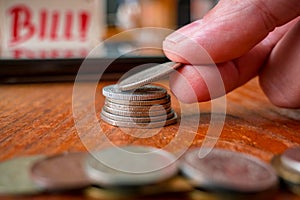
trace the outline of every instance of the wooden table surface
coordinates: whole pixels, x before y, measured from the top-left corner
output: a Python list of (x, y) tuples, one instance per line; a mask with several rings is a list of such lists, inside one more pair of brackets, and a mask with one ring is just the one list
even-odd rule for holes
[[(87, 121), (85, 134), (82, 130), (77, 131), (73, 116), (72, 105), (73, 83), (40, 83), (38, 84), (26, 84), (0, 85), (0, 160), (2, 161), (21, 156), (40, 154), (51, 155), (68, 152), (86, 151), (90, 149), (100, 149), (112, 143), (117, 145), (136, 144), (153, 146), (163, 148), (174, 139), (181, 123), (165, 127), (152, 136), (139, 136), (127, 134), (126, 131), (100, 122), (97, 126), (101, 127), (102, 133), (95, 134), (91, 129), (94, 125)], [(283, 152), (287, 148), (300, 145), (300, 110), (291, 110), (274, 107), (267, 99), (259, 87), (256, 78), (242, 87), (227, 95), (227, 111), (224, 126), (216, 146), (250, 154), (258, 157), (267, 162), (276, 154)], [(76, 104), (84, 106), (87, 111), (95, 109), (98, 116), (105, 99), (101, 94), (101, 88), (114, 82), (102, 81), (97, 87), (95, 102), (88, 102), (85, 97), (93, 90), (93, 83), (81, 83), (77, 86), (82, 88), (80, 95), (76, 97)], [(199, 128), (193, 132), (187, 127), (183, 127), (187, 135), (194, 133), (195, 137), (188, 145), (192, 147), (201, 146), (209, 126), (211, 114), (211, 102), (199, 103), (201, 116)], [(27, 197), (11, 197), (10, 199), (90, 199), (78, 193), (40, 195)], [(286, 191), (280, 191), (275, 199), (300, 199), (300, 198)], [(180, 114), (179, 104), (172, 95), (172, 107)], [(84, 109), (78, 115), (85, 116)], [(176, 151), (174, 144), (170, 151)], [(109, 140), (102, 141), (103, 135)], [(180, 145), (186, 142), (180, 140)]]

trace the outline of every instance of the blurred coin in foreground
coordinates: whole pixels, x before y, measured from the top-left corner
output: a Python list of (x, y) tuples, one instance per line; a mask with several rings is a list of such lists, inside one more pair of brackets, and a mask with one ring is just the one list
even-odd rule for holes
[(281, 158), (282, 164), (289, 168), (298, 172), (299, 174), (300, 172), (300, 147), (293, 147), (295, 148), (290, 148), (283, 152), (281, 156)]
[(276, 156), (275, 155), (271, 161), (271, 164), (276, 171), (278, 176), (284, 180), (285, 181), (295, 184), (300, 184), (300, 173), (297, 173), (297, 172), (286, 167), (283, 164), (281, 160), (281, 156), (279, 155)]
[(296, 172), (298, 171), (293, 170), (290, 168), (285, 166), (282, 161), (281, 156), (282, 155), (277, 155), (272, 158), (271, 163), (273, 167), (276, 171), (278, 176), (281, 178), (282, 182), (283, 185), (289, 190), (294, 193), (298, 195), (300, 195), (300, 173)]
[(77, 153), (70, 153), (53, 156), (42, 159), (37, 162), (32, 166), (31, 171), (31, 176), (35, 182), (44, 188), (48, 190), (58, 190), (77, 189), (85, 187), (91, 185), (91, 181), (90, 180), (83, 169), (83, 164), (85, 160), (87, 153), (79, 152)]
[(265, 191), (276, 187), (278, 183), (276, 174), (272, 167), (260, 160), (252, 156), (222, 149), (213, 149), (203, 158), (199, 157), (200, 148), (187, 152), (184, 156), (181, 163), (181, 171), (194, 182), (196, 187), (207, 189), (214, 191), (231, 191), (241, 193), (252, 193)]
[(135, 186), (139, 186), (161, 182), (170, 178), (177, 174), (178, 169), (173, 155), (163, 150), (150, 147), (136, 146), (127, 146), (123, 147), (111, 147), (94, 153), (86, 159), (86, 172), (95, 183), (103, 187)]
[(5, 195), (20, 195), (35, 194), (40, 192), (44, 190), (40, 187), (40, 186), (33, 182), (31, 178), (30, 177), (30, 169), (32, 164), (37, 161), (43, 158), (44, 157), (39, 155), (37, 156), (23, 157), (17, 158), (0, 163), (0, 194)]

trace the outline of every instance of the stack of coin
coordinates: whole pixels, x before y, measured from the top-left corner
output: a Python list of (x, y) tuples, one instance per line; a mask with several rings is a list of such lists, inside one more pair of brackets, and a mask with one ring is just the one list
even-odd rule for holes
[(280, 155), (274, 156), (274, 157), (271, 162), (271, 163), (273, 167), (277, 172), (278, 176), (282, 179), (282, 181), (288, 189), (296, 194), (300, 195), (300, 147), (294, 147), (296, 148), (292, 148), (288, 149)]
[(106, 122), (112, 125), (116, 126), (132, 128), (156, 128), (166, 126), (177, 122), (177, 115), (171, 107), (171, 100), (170, 96), (164, 88), (159, 86), (153, 85), (147, 85), (130, 90), (124, 91), (119, 90), (118, 85), (111, 85), (103, 88), (103, 95), (106, 97), (104, 105), (101, 112), (101, 119)]

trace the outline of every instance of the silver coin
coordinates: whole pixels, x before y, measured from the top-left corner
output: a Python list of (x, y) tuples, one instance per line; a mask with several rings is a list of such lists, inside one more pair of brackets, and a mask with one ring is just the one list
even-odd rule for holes
[(102, 91), (104, 96), (110, 98), (115, 99), (132, 100), (136, 101), (137, 100), (149, 100), (162, 98), (166, 96), (167, 95), (167, 91), (163, 88), (158, 86), (151, 85), (147, 85), (136, 89), (136, 90), (125, 91), (121, 91), (115, 86), (117, 85), (111, 85), (104, 87)]
[[(221, 149), (213, 149), (208, 155), (203, 158), (199, 158), (199, 154), (200, 148), (186, 153), (183, 158), (181, 168), (184, 174), (195, 182), (197, 187), (213, 190), (231, 191), (243, 193), (261, 192), (274, 188), (278, 183), (276, 173), (271, 166), (254, 157), (244, 154)], [(204, 149), (205, 151), (209, 151), (208, 149)]]
[(100, 186), (108, 186), (112, 187), (117, 186), (141, 186), (160, 182), (168, 179), (178, 173), (178, 168), (173, 155), (163, 150), (150, 147), (136, 146), (126, 146), (124, 147), (113, 147), (97, 152), (87, 158), (86, 163), (86, 172), (94, 182)]
[(281, 160), (283, 165), (287, 167), (300, 173), (300, 147), (296, 147), (294, 148), (290, 148), (285, 151), (281, 156)]
[(107, 101), (106, 100), (104, 106), (107, 107), (124, 111), (126, 111), (133, 112), (131, 111), (140, 112), (149, 112), (150, 108), (152, 112), (153, 111), (156, 111), (164, 109), (167, 109), (171, 107), (171, 103), (169, 102), (164, 104), (158, 105), (157, 104), (155, 105), (140, 106), (130, 105), (126, 105), (114, 103)]
[(125, 91), (135, 89), (150, 83), (153, 82), (157, 81), (173, 72), (182, 65), (181, 63), (169, 62), (161, 64), (160, 64), (142, 71), (135, 74), (123, 80), (118, 84), (118, 88), (123, 91)]
[(271, 163), (272, 167), (276, 170), (278, 176), (286, 183), (290, 183), (298, 185), (300, 185), (300, 174), (294, 170), (290, 170), (292, 169), (286, 167), (282, 162), (281, 157), (281, 155), (277, 155), (272, 158)]
[(134, 117), (143, 117), (156, 116), (165, 115), (171, 112), (171, 108), (170, 107), (165, 109), (156, 110), (142, 111), (139, 112), (135, 111), (126, 111), (113, 108), (104, 106), (103, 107), (102, 109), (109, 113), (121, 116)]
[(151, 122), (162, 121), (168, 119), (170, 119), (174, 117), (174, 112), (172, 109), (167, 115), (163, 115), (148, 117), (130, 117), (115, 115), (105, 111), (106, 110), (102, 110), (101, 114), (101, 118), (109, 118), (112, 120), (116, 121), (120, 121), (136, 123), (147, 123)]
[(177, 123), (177, 116), (175, 112), (174, 115), (172, 118), (165, 120), (161, 121), (157, 121), (148, 123), (140, 122), (135, 122), (135, 123), (123, 121), (116, 120), (109, 118), (104, 115), (101, 115), (101, 119), (105, 122), (111, 125), (120, 127), (133, 128), (146, 128), (144, 129), (151, 128), (158, 128), (166, 126)]
[(108, 98), (107, 96), (106, 101), (108, 102), (118, 104), (124, 105), (139, 106), (149, 106), (159, 104), (163, 104), (170, 103), (170, 95), (168, 94), (164, 97), (159, 99), (147, 100), (137, 100), (139, 101), (128, 100), (116, 99)]
[(83, 164), (87, 153), (79, 152), (77, 153), (71, 153), (58, 155), (45, 158), (38, 161), (32, 165), (31, 170), (31, 176), (34, 181), (39, 185), (48, 190), (57, 190), (78, 189), (83, 188), (92, 184), (90, 180), (83, 169)]
[(43, 191), (43, 188), (38, 185), (31, 180), (30, 175), (30, 169), (33, 163), (44, 157), (39, 155), (37, 156), (23, 157), (17, 158), (0, 163), (0, 194), (5, 195), (21, 195), (36, 194)]

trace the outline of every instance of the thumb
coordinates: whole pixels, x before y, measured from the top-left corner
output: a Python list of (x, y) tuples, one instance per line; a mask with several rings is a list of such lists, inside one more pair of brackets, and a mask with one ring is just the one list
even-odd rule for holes
[(203, 48), (210, 55), (214, 62), (224, 62), (239, 57), (247, 52), (251, 49), (277, 27), (286, 23), (297, 17), (300, 13), (300, 0), (255, 0), (221, 0), (204, 18), (187, 25), (168, 36), (163, 43), (163, 48), (167, 57), (173, 61), (187, 63), (187, 60), (192, 60), (194, 64), (204, 64), (208, 62), (207, 55), (203, 55)]

